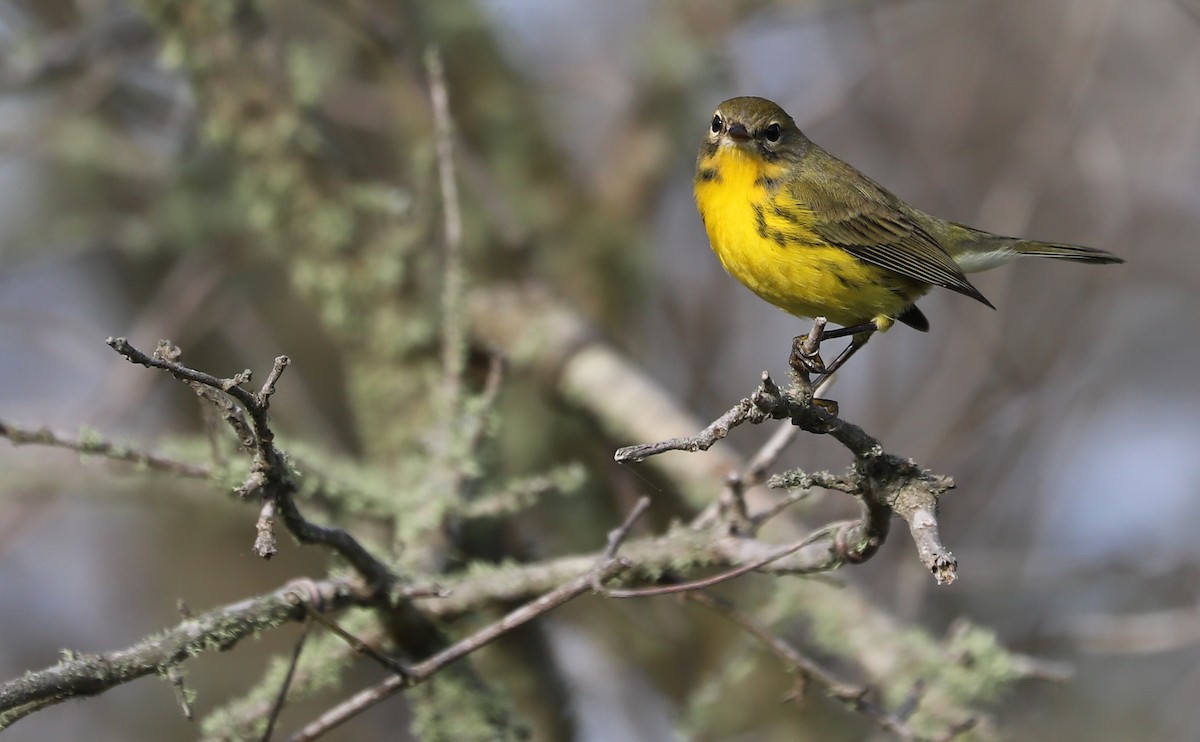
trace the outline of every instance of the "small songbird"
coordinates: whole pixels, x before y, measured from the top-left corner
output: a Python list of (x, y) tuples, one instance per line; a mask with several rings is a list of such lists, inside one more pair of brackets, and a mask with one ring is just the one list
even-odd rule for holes
[[(737, 97), (719, 104), (700, 147), (694, 183), (696, 202), (712, 247), (725, 269), (760, 297), (795, 316), (825, 318), (844, 327), (823, 337), (855, 335), (850, 354), (864, 343), (874, 331), (885, 331), (896, 321), (926, 332), (930, 324), (914, 303), (936, 285), (947, 288), (993, 306), (966, 278), (965, 273), (987, 270), (1023, 256), (1050, 257), (1088, 263), (1123, 263), (1122, 259), (1106, 251), (1089, 247), (1004, 237), (932, 216), (911, 206), (809, 140), (781, 107), (761, 97)], [(830, 373), (815, 355), (801, 360), (809, 370)]]

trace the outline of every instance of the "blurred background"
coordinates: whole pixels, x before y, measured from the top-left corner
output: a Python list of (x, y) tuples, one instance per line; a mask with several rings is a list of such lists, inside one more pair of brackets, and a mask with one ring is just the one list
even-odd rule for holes
[[(845, 417), (959, 486), (942, 500), (942, 537), (961, 562), (953, 588), (935, 587), (900, 529), (870, 563), (838, 573), (901, 618), (940, 634), (959, 616), (993, 629), (1008, 648), (1073, 664), (1072, 682), (1019, 684), (995, 710), (1004, 735), (1023, 739), (1200, 739), (1200, 541), (1200, 385), (1200, 4), (1193, 0), (860, 0), (855, 2), (494, 0), (446, 2), (230, 2), (218, 14), (191, 3), (46, 0), (0, 3), (0, 419), (73, 433), (83, 430), (201, 457), (199, 412), (185, 389), (118, 359), (102, 341), (120, 334), (146, 349), (169, 336), (196, 366), (227, 376), (248, 366), (262, 375), (282, 352), (295, 362), (273, 406), (284, 442), (369, 460), (405, 442), (372, 434), (372, 415), (391, 415), (418, 395), (399, 374), (379, 375), (378, 358), (411, 369), (437, 336), (426, 277), (440, 215), (421, 55), (431, 43), (440, 46), (457, 130), (470, 285), (530, 278), (548, 286), (706, 421), (752, 391), (762, 370), (784, 379), (790, 340), (807, 326), (763, 303), (722, 272), (708, 246), (690, 194), (695, 151), (717, 103), (737, 94), (778, 101), (813, 140), (922, 210), (995, 232), (1107, 248), (1129, 262), (1112, 268), (1030, 260), (971, 278), (998, 310), (937, 290), (922, 302), (931, 333), (900, 327), (874, 340), (841, 374), (832, 393)], [(0, 446), (0, 677), (54, 663), (59, 648), (103, 652), (177, 622), (176, 599), (203, 610), (321, 568), (322, 557), (291, 546), (268, 565), (250, 555), (253, 511), (205, 487), (53, 451)], [(564, 618), (546, 630), (550, 649), (624, 689), (571, 678), (574, 739), (864, 739), (871, 729), (829, 704), (801, 710), (777, 703), (787, 689), (776, 677), (761, 715), (699, 732), (682, 724), (680, 653), (636, 661)], [(593, 549), (646, 485), (612, 469), (611, 448), (581, 416), (516, 378), (503, 406), (503, 468), (516, 474), (567, 459), (585, 463), (589, 482), (578, 501), (541, 506), (519, 536), (531, 555)], [(8, 732), (13, 739), (193, 737), (166, 684), (148, 680), (32, 716)], [(282, 631), (226, 656), (202, 656), (194, 669), (201, 710), (233, 694), (269, 652), (288, 647), (296, 632)], [(849, 462), (834, 444), (800, 438), (779, 465), (836, 470)], [(373, 738), (405, 713), (380, 710), (332, 739)], [(806, 506), (809, 522), (854, 511), (832, 495)], [(771, 431), (751, 430), (721, 443), (751, 455)], [(654, 634), (635, 620), (635, 646)]]

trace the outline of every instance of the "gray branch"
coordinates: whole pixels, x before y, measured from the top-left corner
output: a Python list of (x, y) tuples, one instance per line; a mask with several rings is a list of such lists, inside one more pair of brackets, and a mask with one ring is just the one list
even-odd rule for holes
[(0, 730), (38, 709), (76, 697), (96, 695), (129, 681), (152, 674), (166, 675), (171, 668), (201, 652), (230, 649), (244, 638), (289, 622), (304, 619), (304, 603), (318, 596), (324, 608), (330, 610), (366, 603), (372, 596), (349, 579), (341, 578), (306, 584), (302, 589), (291, 584), (271, 593), (237, 602), (184, 621), (172, 628), (125, 649), (99, 654), (68, 653), (57, 665), (28, 674), (0, 686)]
[(224, 379), (188, 367), (179, 362), (181, 351), (168, 341), (162, 340), (153, 355), (148, 355), (129, 344), (125, 338), (108, 338), (107, 344), (131, 362), (166, 371), (182, 381), (227, 395), (240, 404), (250, 419), (252, 441), (246, 441), (244, 426), (230, 423), (243, 443), (252, 443), (253, 459), (250, 473), (237, 492), (245, 498), (258, 493), (265, 503), (256, 526), (255, 551), (266, 559), (275, 554), (273, 522), (279, 516), (288, 530), (300, 543), (324, 545), (337, 553), (354, 567), (373, 590), (385, 592), (396, 582), (389, 567), (369, 552), (358, 540), (342, 529), (313, 523), (307, 520), (297, 508), (293, 497), (297, 488), (285, 455), (275, 444), (275, 433), (271, 427), (268, 412), (277, 381), (290, 362), (286, 356), (278, 356), (260, 392), (244, 388), (252, 379), (252, 371), (246, 370)]
[[(873, 555), (887, 538), (891, 516), (897, 515), (906, 521), (917, 547), (919, 557), (939, 584), (951, 584), (956, 577), (956, 559), (940, 542), (936, 514), (939, 495), (955, 486), (951, 479), (924, 471), (914, 462), (885, 452), (881, 443), (858, 426), (846, 421), (830, 411), (830, 404), (813, 398), (805, 381), (784, 391), (765, 372), (757, 389), (695, 436), (671, 439), (619, 449), (614, 456), (618, 462), (637, 462), (667, 451), (704, 451), (728, 434), (734, 428), (745, 423), (758, 424), (770, 419), (790, 421), (792, 425), (809, 433), (832, 436), (850, 451), (855, 459), (850, 475), (830, 484), (859, 498), (863, 506), (863, 516), (856, 521), (830, 526), (813, 534), (831, 539), (829, 569), (845, 563), (863, 562)], [(822, 484), (801, 472), (792, 477), (809, 479), (796, 485)], [(791, 484), (785, 475), (775, 483)]]

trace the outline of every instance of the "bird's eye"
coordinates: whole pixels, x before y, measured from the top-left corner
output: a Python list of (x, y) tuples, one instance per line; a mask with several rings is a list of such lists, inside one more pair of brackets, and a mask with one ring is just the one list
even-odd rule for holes
[(766, 138), (768, 141), (773, 143), (779, 141), (781, 134), (781, 126), (777, 123), (772, 123), (766, 128), (765, 133)]
[(711, 122), (711, 129), (712, 133), (717, 134), (722, 130), (723, 124), (722, 120), (719, 114), (715, 114)]

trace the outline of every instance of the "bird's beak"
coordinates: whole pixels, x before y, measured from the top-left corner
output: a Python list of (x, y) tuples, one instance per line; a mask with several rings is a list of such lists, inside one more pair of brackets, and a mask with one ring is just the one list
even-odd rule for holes
[(744, 142), (749, 141), (751, 137), (746, 127), (740, 123), (732, 123), (727, 130), (727, 135), (736, 142)]

